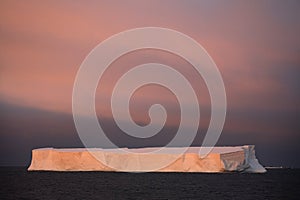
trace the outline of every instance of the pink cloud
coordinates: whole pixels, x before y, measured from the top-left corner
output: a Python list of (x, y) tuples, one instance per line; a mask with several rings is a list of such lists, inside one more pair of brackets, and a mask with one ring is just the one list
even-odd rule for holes
[[(83, 59), (94, 46), (111, 35), (120, 31), (134, 27), (151, 26), (159, 26), (173, 28), (190, 35), (205, 47), (217, 64), (223, 76), (228, 97), (229, 108), (248, 109), (269, 109), (274, 110), (287, 109), (294, 110), (294, 104), (279, 106), (285, 102), (274, 98), (283, 95), (289, 95), (289, 86), (284, 86), (281, 81), (272, 75), (272, 71), (279, 69), (274, 64), (282, 62), (292, 62), (299, 66), (299, 61), (295, 47), (299, 45), (298, 35), (299, 29), (291, 24), (292, 30), (284, 29), (284, 23), (278, 24), (274, 20), (272, 11), (265, 5), (259, 5), (255, 3), (239, 4), (228, 3), (222, 7), (213, 3), (199, 4), (175, 4), (169, 10), (169, 4), (154, 2), (147, 5), (136, 1), (129, 6), (116, 6), (116, 4), (107, 2), (103, 4), (93, 3), (45, 2), (41, 3), (37, 1), (35, 3), (7, 1), (1, 3), (0, 22), (1, 29), (0, 38), (1, 42), (0, 55), (1, 66), (0, 97), (6, 101), (11, 101), (21, 105), (62, 112), (71, 112), (71, 100), (72, 88), (76, 73)], [(201, 79), (195, 77), (193, 73), (184, 63), (163, 54), (154, 54), (139, 59), (143, 61), (161, 60), (180, 69), (189, 76), (198, 91), (206, 91), (198, 95), (201, 107), (208, 107), (210, 103), (206, 88)], [(110, 84), (114, 77), (107, 77), (107, 83), (103, 83), (103, 94), (101, 98), (108, 99)], [(141, 102), (153, 101), (155, 97), (155, 91), (151, 91), (147, 94), (137, 95)], [(174, 103), (170, 97), (161, 93), (160, 98), (165, 102)], [(151, 12), (145, 7), (152, 7), (156, 12)], [(132, 62), (129, 57), (126, 61), (128, 66)], [(112, 71), (117, 78), (116, 71)], [(208, 12), (210, 8), (213, 12)]]

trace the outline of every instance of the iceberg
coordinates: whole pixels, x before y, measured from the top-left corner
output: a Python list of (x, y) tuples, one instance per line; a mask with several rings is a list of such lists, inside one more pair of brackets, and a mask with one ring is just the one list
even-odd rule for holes
[[(206, 147), (190, 147), (182, 154), (177, 153), (183, 148), (178, 147), (167, 148), (168, 151), (164, 151), (164, 153), (158, 152), (159, 148), (141, 148), (131, 149), (123, 148), (123, 153), (120, 153), (120, 149), (82, 148), (69, 149), (41, 148), (32, 150), (32, 158), (31, 163), (28, 169), (30, 171), (112, 171), (135, 172), (146, 172), (150, 171), (155, 172), (209, 172), (213, 173), (230, 172), (239, 172), (262, 173), (266, 172), (266, 170), (258, 161), (255, 155), (254, 145), (244, 145), (246, 146), (224, 147), (213, 147), (212, 151), (206, 156), (202, 158), (198, 153), (201, 148), (208, 148)], [(154, 170), (155, 164), (165, 161), (171, 161), (173, 158), (173, 161), (162, 167)], [(150, 154), (146, 152), (155, 152)]]

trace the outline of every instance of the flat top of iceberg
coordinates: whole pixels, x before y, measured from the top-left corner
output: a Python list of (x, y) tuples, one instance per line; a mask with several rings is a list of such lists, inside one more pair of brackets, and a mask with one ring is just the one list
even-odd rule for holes
[[(147, 147), (145, 148), (126, 148), (114, 149), (94, 148), (43, 148), (35, 149), (35, 151), (52, 150), (62, 152), (77, 152), (94, 151), (115, 152), (116, 152), (120, 150), (124, 150), (124, 153), (128, 152), (129, 153), (145, 153), (150, 152), (157, 151), (161, 149), (161, 147)], [(249, 147), (246, 145), (244, 146), (231, 146), (217, 147), (213, 147), (211, 153), (215, 153), (220, 154), (235, 152), (239, 151), (243, 151), (243, 149)], [(165, 147), (163, 153), (176, 153), (181, 152), (183, 147), (167, 147), (166, 149)], [(185, 153), (194, 153), (198, 154), (200, 149), (201, 148), (208, 148), (210, 147), (188, 147)]]

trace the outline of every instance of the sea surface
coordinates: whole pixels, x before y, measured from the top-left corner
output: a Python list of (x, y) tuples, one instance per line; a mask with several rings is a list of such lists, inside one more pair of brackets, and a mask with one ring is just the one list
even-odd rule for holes
[(261, 199), (300, 199), (300, 169), (271, 169), (265, 174), (226, 173), (220, 174), (192, 173), (131, 173), (109, 172), (28, 172), (24, 167), (1, 167), (0, 172), (1, 176), (0, 195), (0, 200), (11, 199), (40, 199), (44, 200), (53, 199), (60, 199), (64, 200), (73, 199), (244, 199), (258, 200)]

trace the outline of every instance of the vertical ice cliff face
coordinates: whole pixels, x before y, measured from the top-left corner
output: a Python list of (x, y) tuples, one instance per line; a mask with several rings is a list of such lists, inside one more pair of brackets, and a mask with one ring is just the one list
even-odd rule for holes
[[(254, 146), (249, 146), (227, 147), (214, 147), (211, 153), (204, 158), (199, 157), (198, 153), (200, 147), (190, 147), (183, 155), (178, 155), (175, 153), (178, 148), (170, 148), (170, 153), (166, 154), (146, 154), (118, 153), (112, 149), (60, 149), (48, 148), (36, 149), (32, 151), (32, 161), (30, 166), (27, 170), (32, 171), (38, 170), (55, 171), (114, 171), (137, 172), (144, 172), (151, 171), (152, 166), (159, 161), (175, 158), (174, 162), (154, 171), (161, 172), (222, 172), (226, 171), (229, 172), (233, 171), (244, 172), (262, 173), (267, 171), (261, 166), (255, 156)], [(131, 149), (132, 152), (139, 153), (149, 150), (155, 150), (158, 148), (141, 148), (139, 149)], [(91, 151), (102, 158), (100, 161), (93, 156), (90, 152)], [(116, 168), (110, 167), (111, 166), (116, 166)]]
[(221, 159), (224, 166), (224, 170), (227, 171), (249, 172), (254, 173), (265, 173), (266, 169), (259, 163), (255, 155), (255, 146), (253, 145), (247, 145), (239, 147), (243, 150), (234, 151), (227, 153), (222, 153), (221, 155)]
[(258, 161), (258, 160), (255, 155), (255, 149), (254, 145), (250, 145), (248, 146), (244, 146), (243, 148), (245, 153), (245, 157), (246, 165), (245, 172), (261, 173), (265, 173), (266, 171), (266, 170)]
[(242, 171), (247, 167), (245, 164), (245, 155), (244, 151), (234, 151), (232, 152), (231, 152), (220, 154), (220, 158), (222, 162), (224, 170), (225, 171), (229, 171), (227, 172), (234, 171)]

